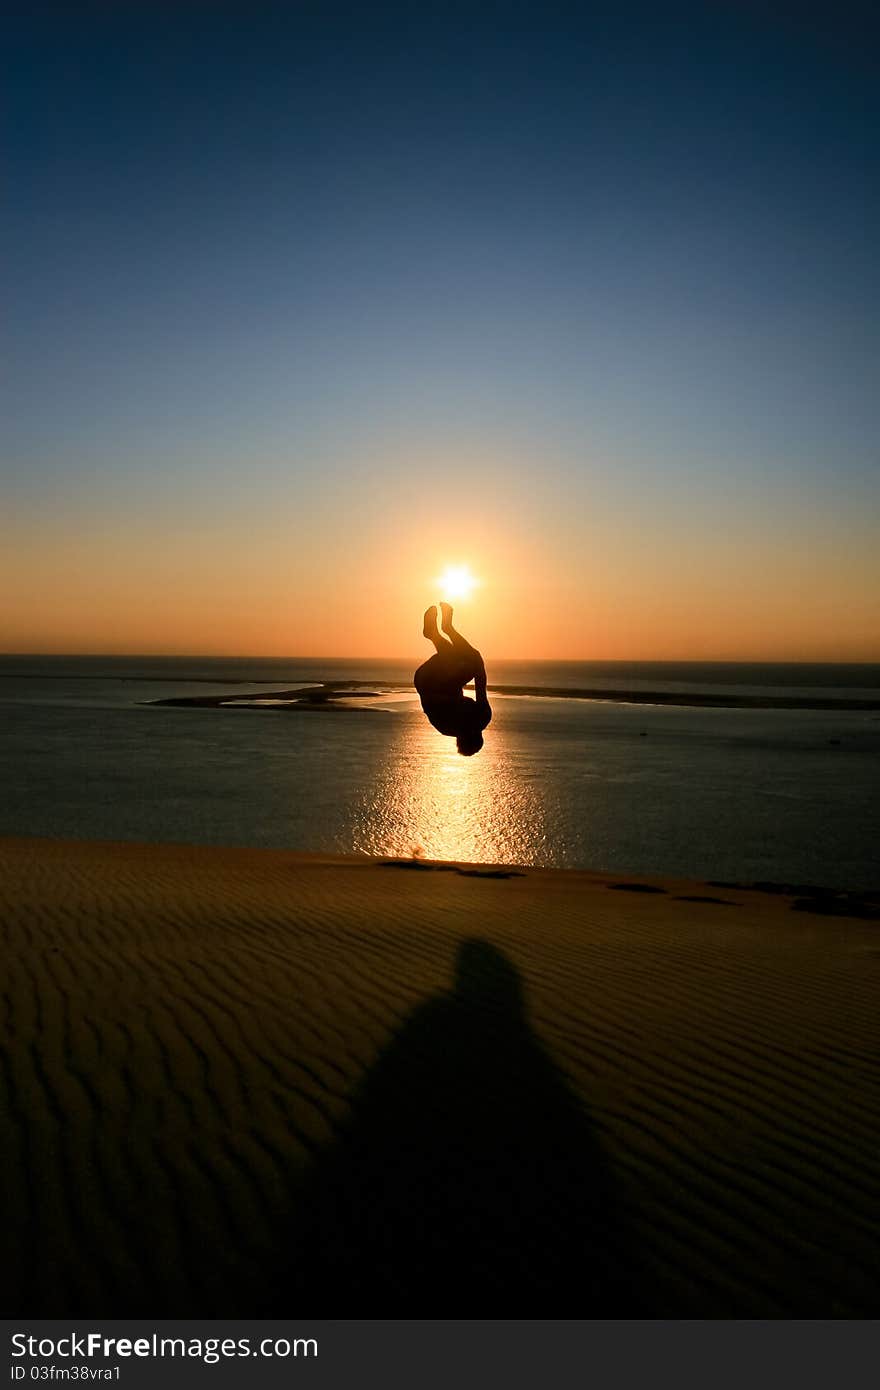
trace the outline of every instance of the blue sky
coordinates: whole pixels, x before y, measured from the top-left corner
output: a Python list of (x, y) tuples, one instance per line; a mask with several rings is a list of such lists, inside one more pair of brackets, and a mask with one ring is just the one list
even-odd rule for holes
[[(133, 554), (161, 535), (177, 537), (171, 572), (185, 583), (185, 541), (210, 519), (217, 544), (256, 560), (278, 548), (272, 575), (284, 589), (283, 542), (299, 554), (386, 575), (373, 597), (384, 603), (411, 579), (371, 561), (411, 529), (425, 500), (442, 498), (453, 523), (448, 544), (492, 554), (536, 532), (553, 605), (577, 593), (578, 555), (614, 548), (608, 603), (635, 602), (645, 556), (695, 547), (691, 583), (712, 560), (707, 534), (739, 542), (724, 571), (733, 589), (772, 584), (774, 541), (793, 604), (796, 574), (839, 594), (822, 630), (804, 630), (803, 657), (880, 655), (869, 602), (877, 514), (878, 232), (876, 26), (868, 10), (840, 8), (815, 21), (805, 7), (516, 5), (356, 6), (309, 4), (36, 5), (11, 21), (5, 104), (12, 197), (5, 208), (8, 420), (0, 481), (7, 498), (7, 556), (59, 545), (73, 568), (113, 564), (107, 534)], [(0, 644), (64, 645), (48, 585)], [(688, 655), (689, 628), (677, 625), (669, 650), (624, 650), (619, 655)], [(575, 650), (560, 631), (545, 654), (614, 655), (616, 650)], [(270, 639), (291, 652), (308, 636), (292, 622)], [(211, 639), (228, 651), (261, 634), (237, 629)], [(838, 653), (832, 629), (842, 606), (849, 636)], [(619, 549), (624, 529), (634, 547), (627, 575)], [(96, 605), (94, 643), (112, 640)]]

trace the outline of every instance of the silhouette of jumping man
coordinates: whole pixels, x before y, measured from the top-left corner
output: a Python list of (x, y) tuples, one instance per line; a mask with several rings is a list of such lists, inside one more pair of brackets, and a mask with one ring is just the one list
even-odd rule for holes
[[(449, 603), (440, 603), (442, 632), (438, 629), (437, 608), (434, 604), (425, 611), (423, 634), (436, 647), (436, 654), (421, 665), (414, 674), (414, 685), (420, 696), (422, 707), (430, 722), (441, 734), (455, 738), (459, 754), (470, 757), (483, 747), (482, 732), (490, 722), (492, 713), (486, 694), (486, 673), (482, 655), (456, 631), (452, 624), (453, 610)], [(463, 695), (463, 688), (472, 678), (474, 682), (475, 701)]]

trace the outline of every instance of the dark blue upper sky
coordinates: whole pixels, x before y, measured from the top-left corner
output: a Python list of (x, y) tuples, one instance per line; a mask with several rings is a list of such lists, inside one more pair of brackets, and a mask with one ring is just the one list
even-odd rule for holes
[[(635, 489), (656, 509), (738, 502), (744, 519), (783, 504), (811, 519), (844, 487), (861, 522), (876, 499), (879, 189), (877, 31), (869, 8), (709, 3), (691, 7), (483, 4), (205, 3), (32, 5), (7, 22), (5, 263), (12, 418), (2, 476), (27, 516), (52, 486), (72, 506), (160, 506), (176, 486), (239, 505), (243, 466), (272, 506), (313, 501), (316, 488), (348, 483), (383, 449), (446, 448), (452, 477), (463, 439), (492, 448), (526, 503), (536, 470), (569, 508), (586, 485), (611, 508)], [(556, 524), (543, 486), (534, 498), (541, 524)]]

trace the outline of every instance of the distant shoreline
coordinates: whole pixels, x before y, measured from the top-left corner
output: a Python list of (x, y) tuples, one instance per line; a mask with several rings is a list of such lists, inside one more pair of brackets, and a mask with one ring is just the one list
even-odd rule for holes
[(489, 685), (489, 690), (497, 694), (554, 698), (568, 698), (618, 703), (664, 705), (707, 706), (729, 708), (769, 708), (825, 710), (880, 710), (880, 700), (862, 699), (845, 697), (837, 699), (819, 697), (759, 696), (689, 692), (607, 690), (592, 688), (578, 689)]
[[(599, 688), (582, 688), (513, 686), (489, 684), (489, 693), (504, 696), (578, 700), (611, 703), (696, 707), (830, 711), (880, 711), (880, 699), (747, 695), (658, 691), (607, 690)], [(377, 682), (320, 682), (308, 689), (272, 690), (249, 692), (247, 705), (240, 694), (177, 696), (142, 702), (153, 706), (206, 708), (247, 708), (281, 712), (304, 710), (362, 711), (365, 706), (347, 706), (336, 702), (349, 698), (362, 699), (391, 692), (376, 692)], [(395, 687), (393, 694), (405, 691), (408, 687)], [(263, 700), (281, 703), (258, 704)]]

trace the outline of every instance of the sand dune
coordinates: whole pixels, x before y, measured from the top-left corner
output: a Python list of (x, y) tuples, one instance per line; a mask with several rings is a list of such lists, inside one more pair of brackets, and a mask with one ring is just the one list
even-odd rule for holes
[(6, 1132), (2, 1155), (8, 1315), (619, 1316), (876, 1316), (880, 1310), (880, 924), (792, 909), (793, 896), (656, 880), (630, 892), (605, 875), (548, 871), (438, 870), (265, 851), (9, 840), (0, 842)]

